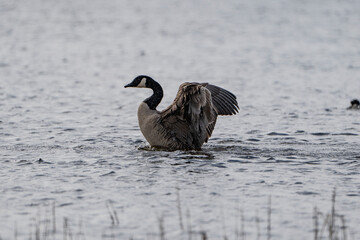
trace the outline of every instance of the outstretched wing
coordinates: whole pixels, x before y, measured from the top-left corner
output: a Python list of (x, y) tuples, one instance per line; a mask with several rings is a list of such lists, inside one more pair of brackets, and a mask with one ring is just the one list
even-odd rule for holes
[(236, 96), (230, 92), (222, 88), (207, 83), (203, 83), (203, 86), (207, 88), (211, 93), (212, 101), (217, 111), (218, 115), (233, 115), (237, 113), (238, 113), (239, 109), (238, 102), (237, 104)]
[(175, 138), (185, 146), (195, 146), (195, 148), (200, 148), (202, 144), (208, 140), (215, 126), (217, 114), (214, 108), (211, 98), (211, 92), (201, 84), (197, 83), (182, 83), (180, 86), (175, 99), (169, 107), (161, 112), (161, 124), (164, 128), (163, 134), (165, 134), (168, 139)]

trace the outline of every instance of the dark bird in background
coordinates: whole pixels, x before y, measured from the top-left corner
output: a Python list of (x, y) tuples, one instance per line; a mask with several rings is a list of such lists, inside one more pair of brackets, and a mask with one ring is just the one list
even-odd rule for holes
[(178, 92), (172, 104), (163, 111), (157, 111), (156, 108), (163, 98), (163, 90), (159, 83), (148, 76), (140, 75), (134, 79), (131, 83), (127, 84), (125, 88), (131, 87), (136, 88), (149, 88), (153, 90), (153, 94), (142, 102), (138, 109), (138, 121), (142, 133), (151, 146), (164, 149), (175, 150), (179, 149), (186, 150), (194, 149), (199, 150), (204, 143), (208, 141), (214, 129), (218, 115), (235, 115), (239, 110), (235, 95), (225, 89), (206, 83), (187, 82), (180, 85)]
[(350, 102), (351, 104), (352, 105), (347, 108), (348, 109), (360, 110), (360, 104), (359, 100), (355, 99)]

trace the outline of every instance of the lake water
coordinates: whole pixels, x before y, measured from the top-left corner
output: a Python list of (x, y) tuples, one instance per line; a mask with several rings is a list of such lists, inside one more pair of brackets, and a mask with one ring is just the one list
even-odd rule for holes
[[(50, 238), (101, 239), (200, 239), (202, 231), (211, 239), (267, 239), (269, 201), (271, 197), (271, 239), (314, 239), (313, 208), (317, 207), (324, 215), (330, 211), (332, 193), (336, 187), (336, 212), (345, 217), (347, 239), (358, 239), (360, 234), (360, 111), (346, 110), (353, 98), (360, 98), (360, 1), (312, 0), (300, 1), (191, 1), (70, 0), (58, 1), (0, 0), (0, 239), (35, 239), (36, 233), (41, 239)], [(164, 87), (164, 98), (158, 109), (164, 109), (173, 101), (179, 85), (186, 81), (210, 82), (236, 94), (241, 110), (237, 116), (219, 117), (212, 137), (201, 151), (150, 151), (138, 127), (137, 108), (141, 101), (151, 94), (150, 90), (122, 88), (138, 74), (149, 74)]]

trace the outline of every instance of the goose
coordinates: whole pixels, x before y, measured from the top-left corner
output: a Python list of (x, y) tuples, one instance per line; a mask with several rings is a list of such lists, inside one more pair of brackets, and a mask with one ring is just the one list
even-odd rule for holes
[(352, 109), (359, 110), (360, 108), (360, 104), (359, 100), (355, 99), (354, 99), (349, 103), (351, 103), (351, 107), (350, 105), (347, 109)]
[(159, 83), (149, 76), (141, 75), (135, 78), (132, 82), (124, 86), (126, 88), (149, 88), (153, 90), (153, 94), (139, 105), (138, 110), (138, 121), (141, 132), (151, 147), (156, 148), (174, 150), (200, 150), (202, 145), (207, 142), (212, 133), (215, 126), (218, 115), (234, 115), (240, 110), (235, 95), (228, 91), (217, 86), (206, 83), (186, 82), (181, 84), (177, 94), (172, 104), (161, 112), (156, 110), (163, 97), (163, 90)]

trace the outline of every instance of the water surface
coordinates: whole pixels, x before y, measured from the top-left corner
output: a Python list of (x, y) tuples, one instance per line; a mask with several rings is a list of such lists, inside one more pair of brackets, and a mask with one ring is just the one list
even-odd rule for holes
[[(64, 217), (68, 219), (73, 232), (82, 232), (87, 239), (160, 239), (159, 228), (162, 217), (166, 239), (188, 239), (188, 228), (192, 230), (194, 239), (200, 239), (199, 231), (205, 231), (210, 239), (235, 238), (241, 226), (248, 239), (266, 239), (268, 202), (271, 195), (272, 239), (309, 239), (313, 237), (313, 206), (326, 214), (330, 209), (332, 191), (336, 188), (336, 209), (345, 216), (350, 240), (359, 238), (360, 212), (360, 112), (345, 110), (352, 98), (360, 98), (360, 14), (359, 1), (228, 1), (220, 2), (198, 1), (43, 1), (4, 1), (0, 3), (0, 206), (0, 235), (2, 239), (25, 239), (34, 234), (36, 222), (40, 222), (43, 230), (55, 204), (58, 234), (60, 240)], [(171, 103), (181, 82), (189, 81), (209, 82), (229, 90), (237, 96), (241, 111), (237, 116), (219, 118), (212, 137), (201, 151), (151, 151), (141, 134), (137, 122), (137, 105), (152, 93), (148, 90), (123, 89), (137, 74), (148, 74), (161, 83), (166, 93), (158, 109), (163, 109)], [(113, 225), (106, 205), (113, 206), (120, 222)], [(179, 217), (179, 204), (181, 208), (183, 232)]]

